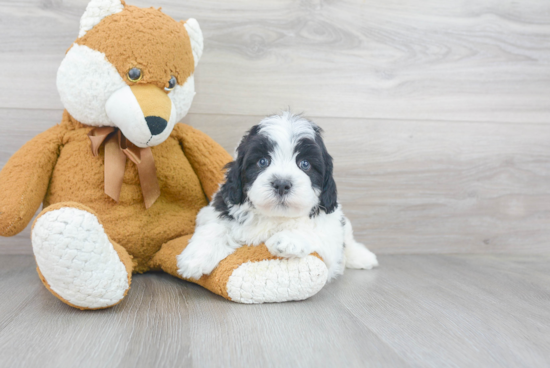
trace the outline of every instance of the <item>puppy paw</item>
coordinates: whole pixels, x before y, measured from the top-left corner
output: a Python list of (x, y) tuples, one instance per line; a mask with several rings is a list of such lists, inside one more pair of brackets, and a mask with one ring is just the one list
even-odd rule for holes
[(379, 265), (378, 263), (376, 255), (367, 249), (364, 245), (359, 243), (356, 243), (351, 245), (347, 245), (346, 252), (346, 267), (353, 269), (371, 269)]
[(187, 255), (184, 251), (178, 258), (177, 263), (178, 269), (178, 273), (185, 279), (200, 279), (203, 275), (208, 274), (212, 272), (216, 265), (208, 264), (207, 265), (208, 261), (200, 257), (192, 255)]
[(284, 231), (272, 235), (265, 243), (268, 249), (272, 254), (280, 257), (289, 258), (297, 257), (301, 258), (306, 256), (313, 252), (313, 248), (309, 240), (304, 236), (298, 232)]
[(229, 255), (234, 252), (234, 249), (228, 247), (220, 244), (216, 245), (211, 243), (207, 243), (199, 241), (193, 241), (193, 238), (187, 247), (177, 258), (178, 273), (185, 279), (199, 279), (204, 275), (208, 275), (217, 267), (219, 263)]

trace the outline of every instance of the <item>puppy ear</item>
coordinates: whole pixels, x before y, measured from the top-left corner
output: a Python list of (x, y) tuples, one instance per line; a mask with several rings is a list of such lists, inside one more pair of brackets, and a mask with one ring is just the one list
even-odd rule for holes
[(337, 189), (335, 181), (333, 177), (333, 170), (332, 159), (329, 155), (328, 157), (330, 161), (326, 168), (324, 179), (323, 188), (320, 197), (320, 207), (328, 214), (333, 213), (337, 206)]
[(333, 160), (327, 150), (321, 137), (321, 132), (320, 128), (318, 129), (316, 140), (322, 151), (322, 155), (325, 166), (325, 171), (323, 181), (323, 186), (322, 191), (320, 195), (320, 208), (324, 210), (328, 214), (334, 212), (338, 204), (337, 199), (337, 189), (335, 181), (333, 177)]
[(220, 193), (224, 202), (227, 204), (235, 205), (239, 205), (243, 203), (244, 198), (241, 175), (242, 158), (237, 158), (237, 160), (230, 163), (226, 165), (226, 182), (221, 186)]
[(245, 148), (250, 137), (256, 135), (259, 129), (258, 124), (249, 130), (243, 137), (236, 150), (236, 156), (235, 160), (225, 166), (226, 172), (225, 176), (226, 180), (215, 197), (215, 208), (224, 216), (228, 216), (229, 212), (228, 205), (239, 205), (243, 204), (246, 198), (243, 186), (243, 181), (242, 177), (243, 173), (244, 159), (246, 148)]

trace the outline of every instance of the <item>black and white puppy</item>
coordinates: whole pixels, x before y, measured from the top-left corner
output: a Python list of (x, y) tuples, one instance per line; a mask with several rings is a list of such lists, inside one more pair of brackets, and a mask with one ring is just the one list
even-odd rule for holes
[(226, 181), (215, 195), (213, 201), (198, 214), (196, 230), (187, 247), (178, 257), (179, 273), (186, 278), (199, 278), (204, 274), (210, 274), (218, 263), (243, 245), (257, 245), (264, 243), (272, 254), (282, 257), (304, 257), (315, 251), (322, 257), (328, 268), (328, 281), (341, 274), (345, 268), (370, 269), (378, 265), (376, 256), (363, 245), (354, 240), (351, 223), (344, 215), (337, 200), (337, 190), (333, 175), (333, 163), (321, 136), (322, 130), (315, 124), (298, 115), (284, 114), (266, 117), (243, 137), (236, 151), (236, 160), (227, 165)]

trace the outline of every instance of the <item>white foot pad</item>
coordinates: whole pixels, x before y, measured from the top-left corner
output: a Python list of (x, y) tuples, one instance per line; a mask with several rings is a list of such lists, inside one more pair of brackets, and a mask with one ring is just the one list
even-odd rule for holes
[(32, 239), (33, 249), (39, 269), (52, 290), (69, 303), (81, 307), (92, 309), (108, 307), (120, 302), (129, 286), (127, 271), (107, 237), (102, 226), (94, 215), (86, 211), (68, 207), (48, 212), (41, 216), (37, 221), (32, 232)]
[(353, 269), (371, 269), (378, 266), (378, 261), (376, 255), (369, 250), (362, 244), (354, 242), (356, 243), (347, 245), (345, 252), (346, 252), (346, 267)]
[(315, 295), (325, 284), (327, 280), (328, 270), (324, 262), (315, 256), (307, 256), (303, 258), (295, 258), (279, 260), (266, 260), (258, 262), (247, 262), (238, 267), (229, 278), (227, 285), (227, 291), (230, 298), (236, 302), (249, 304), (271, 302), (279, 302), (303, 300)]

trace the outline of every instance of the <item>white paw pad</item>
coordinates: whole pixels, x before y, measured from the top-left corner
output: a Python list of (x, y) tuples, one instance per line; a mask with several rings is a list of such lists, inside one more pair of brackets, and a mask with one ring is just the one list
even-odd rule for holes
[(305, 257), (314, 251), (308, 239), (296, 232), (282, 231), (271, 236), (265, 243), (269, 251), (274, 255), (287, 258), (294, 257)]
[(250, 304), (272, 302), (281, 302), (303, 300), (315, 295), (327, 282), (328, 270), (324, 262), (315, 256), (305, 256), (307, 257), (278, 260), (266, 260), (258, 262), (246, 262), (234, 270), (227, 283), (227, 291), (230, 298), (236, 302)]
[(102, 226), (94, 215), (89, 212), (68, 207), (44, 213), (37, 221), (32, 232), (32, 239), (33, 249), (38, 267), (51, 289), (66, 301), (76, 306), (92, 309), (109, 307), (120, 301), (129, 287), (128, 274), (124, 265), (108, 239)]
[(232, 253), (234, 249), (222, 245), (221, 247), (211, 247), (206, 244), (202, 244), (199, 242), (193, 242), (193, 239), (188, 246), (181, 254), (177, 256), (177, 260), (178, 274), (187, 279), (200, 279), (204, 274), (208, 275), (217, 267), (220, 262)]
[(371, 269), (378, 266), (378, 261), (376, 255), (370, 251), (365, 247), (361, 244), (358, 244), (352, 248), (354, 249), (349, 251), (346, 254), (346, 267), (353, 269)]

